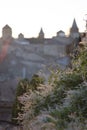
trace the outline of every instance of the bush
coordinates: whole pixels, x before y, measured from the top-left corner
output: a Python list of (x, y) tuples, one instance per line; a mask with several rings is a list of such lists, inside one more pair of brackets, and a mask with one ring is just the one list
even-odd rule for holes
[(23, 113), (23, 109), (24, 105), (23, 103), (19, 101), (19, 97), (26, 93), (30, 91), (36, 91), (38, 88), (40, 84), (44, 83), (44, 79), (35, 74), (32, 76), (32, 78), (30, 82), (28, 79), (23, 79), (19, 81), (16, 92), (16, 97), (13, 105), (12, 116), (12, 121), (13, 123), (17, 123), (20, 121), (17, 119), (20, 113), (21, 115)]
[(41, 77), (40, 77), (36, 74), (35, 73), (32, 77), (31, 82), (30, 80), (30, 84), (32, 91), (33, 91), (38, 89), (39, 85), (44, 83), (44, 79)]
[[(39, 84), (43, 83), (41, 79), (36, 75), (33, 76), (30, 82), (28, 90), (32, 90), (31, 92), (27, 93), (27, 97), (25, 94), (25, 99), (24, 110), (23, 112), (24, 116), (23, 121), (24, 125), (28, 125), (28, 124), (32, 118), (33, 121), (33, 118), (40, 114), (40, 112), (42, 112), (44, 111), (48, 113), (46, 120), (45, 118), (46, 123), (50, 123), (50, 122), (54, 124), (56, 130), (66, 130), (68, 129), (70, 125), (75, 126), (74, 128), (79, 128), (75, 130), (79, 130), (81, 126), (81, 130), (83, 130), (83, 126), (84, 126), (84, 130), (87, 128), (85, 123), (87, 118), (87, 49), (81, 52), (76, 59), (75, 63), (73, 64), (73, 68), (70, 70), (66, 70), (63, 72), (59, 71), (57, 76), (56, 73), (53, 76), (53, 80), (50, 79), (51, 82), (50, 85), (46, 85), (44, 89), (43, 90), (44, 85), (43, 87), (39, 89)], [(76, 124), (77, 122), (78, 126)]]
[(22, 106), (23, 108), (23, 103), (22, 105), (18, 99), (19, 96), (21, 96), (28, 91), (29, 84), (30, 84), (28, 79), (24, 79), (20, 81), (19, 81), (16, 92), (16, 97), (13, 105), (12, 114), (12, 122), (14, 123), (18, 123), (18, 119), (17, 118), (19, 113), (23, 113)]

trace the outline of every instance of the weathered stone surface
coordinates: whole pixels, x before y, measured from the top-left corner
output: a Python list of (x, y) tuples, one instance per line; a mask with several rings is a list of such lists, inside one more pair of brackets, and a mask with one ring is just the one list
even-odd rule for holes
[(1, 126), (0, 126), (0, 130), (6, 130)]
[[(20, 40), (20, 44), (19, 45), (18, 40), (14, 40), (10, 42), (12, 43), (5, 41), (5, 45), (2, 41), (1, 44), (0, 43), (2, 49), (0, 55), (0, 92), (0, 119), (6, 120), (10, 120), (11, 116), (11, 111), (12, 107), (15, 97), (15, 93), (18, 81), (21, 79), (26, 78), (31, 78), (33, 74), (41, 72), (41, 74), (45, 76), (47, 79), (49, 74), (48, 67), (53, 66), (54, 68), (61, 62), (58, 62), (59, 59), (59, 61), (63, 58), (60, 58), (66, 56), (66, 43), (61, 45), (60, 42), (61, 44), (60, 40), (58, 43), (58, 41), (54, 42), (55, 40), (52, 40), (52, 43), (50, 42), (45, 43), (41, 44), (28, 44), (28, 42), (27, 40), (27, 44), (22, 44)], [(2, 101), (4, 104), (4, 107), (1, 103)], [(63, 63), (65, 66), (64, 61), (60, 63)], [(6, 103), (7, 101), (8, 105), (8, 107)], [(68, 64), (68, 63), (69, 62), (65, 63)], [(11, 107), (10, 105), (11, 102)]]
[(12, 125), (14, 126), (8, 124), (6, 125), (0, 125), (0, 130), (25, 130), (20, 126), (16, 126)]

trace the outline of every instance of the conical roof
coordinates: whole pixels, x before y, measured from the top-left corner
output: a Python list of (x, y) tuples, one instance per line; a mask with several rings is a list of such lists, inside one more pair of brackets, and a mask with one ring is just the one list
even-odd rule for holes
[(78, 32), (78, 26), (77, 26), (75, 18), (74, 17), (73, 23), (71, 28), (71, 32)]
[(72, 26), (72, 28), (78, 28), (76, 22), (75, 18), (74, 18)]
[(11, 27), (7, 24), (2, 28), (5, 29), (9, 29), (7, 28), (11, 29)]
[(42, 27), (39, 34), (44, 34)]

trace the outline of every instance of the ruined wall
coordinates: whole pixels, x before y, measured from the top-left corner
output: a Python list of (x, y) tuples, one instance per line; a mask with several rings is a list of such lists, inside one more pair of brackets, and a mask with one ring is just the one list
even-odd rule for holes
[[(67, 55), (65, 50), (66, 46), (58, 44), (51, 45), (51, 44), (29, 44), (24, 41), (24, 43), (22, 44), (14, 39), (13, 40), (7, 47), (6, 44), (1, 43), (0, 47), (5, 49), (5, 56), (0, 62), (0, 105), (2, 101), (5, 105), (6, 102), (10, 108), (10, 112), (8, 113), (11, 114), (11, 110), (12, 104), (15, 98), (15, 93), (17, 84), (20, 79), (26, 78), (30, 79), (31, 78), (33, 74), (37, 73), (42, 75), (46, 77), (44, 78), (48, 78), (49, 74), (49, 72), (48, 68), (51, 66), (53, 66), (55, 69), (55, 66), (59, 64), (58, 63), (64, 63), (63, 64), (67, 61), (61, 62), (60, 62), (61, 58)], [(0, 118), (1, 120), (3, 116), (6, 120), (5, 114), (5, 110), (2, 115), (0, 113)], [(2, 111), (3, 107), (4, 106), (0, 106), (0, 111)], [(9, 108), (5, 107), (6, 111)], [(0, 51), (0, 55), (1, 57), (1, 53)], [(10, 115), (8, 116), (10, 117), (12, 115)], [(11, 102), (11, 107), (10, 105)], [(2, 54), (4, 54), (3, 52)], [(7, 119), (8, 121), (8, 118)]]
[(44, 45), (44, 55), (54, 56), (58, 57), (62, 57), (66, 55), (66, 46), (64, 45), (59, 45), (61, 44), (57, 45)]

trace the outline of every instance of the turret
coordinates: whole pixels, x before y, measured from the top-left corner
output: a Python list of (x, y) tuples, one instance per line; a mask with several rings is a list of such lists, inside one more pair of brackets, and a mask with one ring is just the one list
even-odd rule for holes
[(59, 37), (65, 37), (65, 32), (61, 30), (59, 31), (58, 31), (56, 36)]
[(42, 27), (41, 30), (40, 30), (38, 38), (42, 40), (43, 38), (44, 40), (44, 33)]
[(12, 37), (12, 30), (10, 26), (9, 25), (5, 25), (2, 29), (2, 39), (5, 40), (13, 38)]
[(19, 41), (20, 40), (24, 40), (24, 36), (21, 32), (18, 36)]
[(73, 38), (79, 38), (79, 30), (76, 23), (76, 20), (74, 18), (72, 26), (70, 29), (70, 36)]

